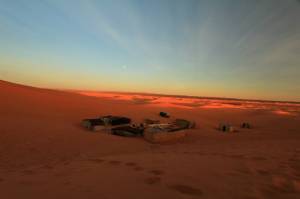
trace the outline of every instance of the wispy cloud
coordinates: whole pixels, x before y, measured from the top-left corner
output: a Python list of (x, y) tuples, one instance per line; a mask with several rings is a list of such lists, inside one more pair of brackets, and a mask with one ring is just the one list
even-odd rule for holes
[[(285, 90), (289, 89), (300, 93), (300, 81), (295, 77), (300, 75), (299, 64), (300, 28), (299, 24), (300, 12), (299, 0), (283, 1), (266, 0), (260, 1), (237, 1), (233, 0), (219, 1), (204, 1), (158, 0), (148, 1), (118, 0), (108, 1), (78, 0), (74, 1), (64, 0), (50, 0), (34, 1), (6, 1), (0, 2), (0, 42), (6, 45), (0, 47), (0, 57), (11, 58), (11, 63), (25, 63), (34, 65), (23, 73), (29, 73), (40, 67), (65, 70), (64, 77), (69, 77), (66, 73), (74, 73), (100, 76), (104, 74), (117, 76), (119, 81), (127, 82), (118, 87), (118, 81), (105, 80), (116, 86), (116, 90), (134, 85), (139, 88), (155, 90), (163, 89), (167, 92), (190, 93), (194, 95), (204, 95), (214, 93), (227, 94), (231, 97), (239, 97), (242, 91), (249, 90), (243, 94), (252, 97), (257, 91), (261, 96), (265, 90), (274, 92), (276, 86), (278, 96), (286, 95)], [(275, 95), (267, 94), (273, 98)], [(94, 85), (95, 81), (89, 83)], [(46, 74), (42, 77), (47, 78)]]

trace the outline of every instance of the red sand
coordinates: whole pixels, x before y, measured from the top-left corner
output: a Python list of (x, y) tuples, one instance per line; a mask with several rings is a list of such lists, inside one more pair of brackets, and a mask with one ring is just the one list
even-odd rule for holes
[[(170, 198), (174, 199), (187, 198), (300, 198), (300, 117), (298, 104), (255, 102), (203, 99), (187, 99), (151, 96), (133, 95), (124, 99), (118, 99), (116, 95), (91, 97), (73, 93), (28, 87), (0, 81), (0, 182), (0, 198), (6, 199), (49, 198), (104, 198), (131, 198)], [(140, 138), (126, 138), (100, 133), (92, 133), (79, 127), (80, 119), (102, 115), (113, 114), (128, 116), (138, 123), (145, 118), (160, 119), (156, 114), (161, 110), (169, 112), (172, 117), (186, 118), (197, 122), (197, 129), (187, 131), (189, 136), (180, 142), (161, 145), (149, 143)], [(238, 133), (224, 134), (214, 130), (220, 121), (229, 122), (237, 126), (242, 122), (247, 121), (254, 125), (254, 129), (242, 130)]]

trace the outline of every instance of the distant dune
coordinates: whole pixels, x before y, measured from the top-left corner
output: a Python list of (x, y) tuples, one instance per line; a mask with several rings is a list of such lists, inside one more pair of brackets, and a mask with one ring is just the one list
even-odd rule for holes
[(158, 106), (163, 107), (191, 108), (195, 108), (224, 109), (248, 109), (253, 110), (257, 109), (264, 110), (272, 112), (276, 114), (287, 115), (298, 115), (300, 112), (300, 103), (294, 102), (272, 101), (253, 100), (222, 98), (210, 98), (200, 97), (178, 96), (167, 95), (151, 94), (134, 93), (116, 92), (107, 92), (85, 91), (76, 91), (74, 90), (70, 92), (78, 93), (83, 95), (114, 100), (120, 100), (131, 101), (136, 104), (145, 104)]
[(189, 99), (203, 99), (214, 100), (239, 101), (259, 102), (274, 103), (300, 104), (300, 102), (295, 101), (269, 100), (249, 99), (238, 98), (220, 97), (198, 96), (181, 95), (161, 94), (157, 93), (137, 92), (127, 92), (107, 91), (98, 91), (92, 90), (94, 91), (85, 90), (81, 90), (69, 89), (68, 91), (76, 93), (83, 93), (87, 94), (94, 95), (97, 93), (107, 94), (120, 95), (128, 95), (135, 96), (133, 95), (143, 96), (150, 97), (148, 96), (155, 97), (168, 97), (182, 99), (188, 98)]
[[(300, 198), (300, 121), (298, 105), (263, 102), (256, 103), (224, 100), (184, 98), (178, 97), (135, 94), (101, 94), (89, 96), (76, 93), (31, 87), (0, 81), (0, 197), (6, 199), (31, 198), (110, 198), (170, 198), (174, 199), (191, 198)], [(158, 111), (167, 111), (173, 118), (184, 118), (197, 122), (197, 128), (187, 132), (188, 136), (179, 142), (160, 145), (151, 144), (140, 138), (127, 138), (115, 136), (102, 132), (92, 133), (80, 127), (80, 121), (84, 118), (110, 114), (123, 115), (132, 118), (134, 122), (140, 122), (147, 118), (169, 121), (158, 116)], [(229, 122), (238, 129), (239, 133), (225, 134), (215, 130), (220, 122)], [(239, 129), (240, 124), (245, 121), (250, 122), (254, 128), (249, 130)]]

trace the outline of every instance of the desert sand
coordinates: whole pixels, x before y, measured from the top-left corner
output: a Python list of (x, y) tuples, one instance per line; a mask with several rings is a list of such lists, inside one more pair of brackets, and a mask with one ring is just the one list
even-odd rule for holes
[[(264, 102), (231, 100), (186, 98), (165, 96), (156, 96), (137, 94), (57, 91), (53, 90), (36, 88), (0, 81), (0, 199), (26, 199), (41, 198), (45, 199), (62, 198), (112, 199), (119, 198), (138, 199), (169, 198), (173, 199), (192, 198), (300, 198), (300, 106), (296, 103)], [(187, 138), (174, 143), (152, 144), (141, 138), (120, 137), (101, 132), (93, 133), (80, 127), (81, 119), (111, 114), (127, 116), (139, 123), (146, 118), (165, 120), (158, 116), (158, 111), (166, 111), (171, 114), (171, 118), (183, 118), (195, 121), (197, 125), (196, 129), (189, 129)], [(215, 129), (222, 120), (238, 127), (244, 120), (253, 124), (253, 129), (238, 129), (239, 133), (222, 133)]]

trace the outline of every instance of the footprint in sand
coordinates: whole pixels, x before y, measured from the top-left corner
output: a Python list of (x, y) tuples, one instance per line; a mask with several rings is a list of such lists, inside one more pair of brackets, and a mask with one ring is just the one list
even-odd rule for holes
[(54, 167), (50, 165), (45, 165), (41, 168), (46, 169), (50, 169), (48, 170), (54, 169)]
[(71, 162), (70, 161), (69, 161), (62, 162), (64, 163), (62, 164), (66, 166), (71, 164)]
[(237, 159), (243, 159), (246, 157), (243, 155), (238, 154), (234, 154), (232, 155), (228, 155), (226, 156), (232, 158)]
[(165, 172), (161, 170), (150, 170), (149, 173), (156, 175), (163, 175)]
[(21, 172), (27, 175), (31, 175), (35, 174), (35, 171), (31, 170), (24, 170)]
[(252, 174), (250, 170), (247, 168), (239, 168), (235, 170), (236, 172), (247, 175), (251, 175)]
[(201, 156), (206, 155), (205, 153), (201, 152), (196, 152), (196, 154)]
[(140, 171), (144, 170), (144, 168), (139, 166), (137, 166), (135, 167), (134, 168), (135, 171)]
[(71, 185), (71, 182), (70, 181), (67, 181), (63, 182), (63, 185)]
[(257, 169), (256, 172), (260, 175), (265, 176), (269, 176), (270, 174), (271, 173), (267, 170), (263, 169)]
[(163, 151), (161, 151), (157, 153), (161, 154), (165, 154), (167, 153)]
[(255, 156), (251, 158), (252, 160), (259, 161), (266, 161), (267, 159), (267, 158), (259, 156)]
[(105, 161), (103, 159), (95, 158), (91, 158), (87, 160), (95, 163), (101, 163)]
[(297, 178), (300, 179), (300, 161), (298, 160), (293, 160), (295, 161), (290, 161), (288, 166), (289, 166), (290, 169), (291, 167), (293, 175)]
[[(65, 177), (69, 176), (69, 174), (65, 172), (55, 172), (53, 175), (57, 177)], [(80, 171), (86, 171), (84, 169)]]
[(294, 156), (288, 159), (288, 161), (292, 163), (293, 163), (296, 162), (294, 163), (300, 162), (300, 160), (296, 157), (298, 156)]
[(129, 166), (137, 166), (137, 163), (133, 162), (128, 162), (124, 165)]
[(32, 181), (28, 181), (22, 180), (24, 181), (19, 181), (19, 184), (28, 186), (35, 185), (41, 185)]
[(169, 187), (169, 188), (174, 190), (182, 194), (196, 196), (202, 196), (203, 194), (201, 190), (196, 188), (194, 188), (190, 186), (178, 184), (170, 186)]
[(162, 180), (161, 179), (160, 177), (150, 177), (145, 179), (145, 183), (149, 185), (153, 185), (158, 183)]
[(110, 163), (108, 164), (115, 165), (119, 165), (123, 162), (119, 161), (113, 160), (108, 162)]
[(269, 191), (274, 192), (285, 193), (290, 194), (295, 193), (299, 193), (298, 187), (296, 186), (295, 181), (293, 181), (281, 176), (273, 176), (272, 179), (272, 183)]
[(140, 166), (138, 166), (138, 164), (134, 162), (128, 162), (124, 164), (127, 166), (132, 167), (134, 167), (132, 168), (136, 171), (140, 171), (144, 170), (144, 168)]

